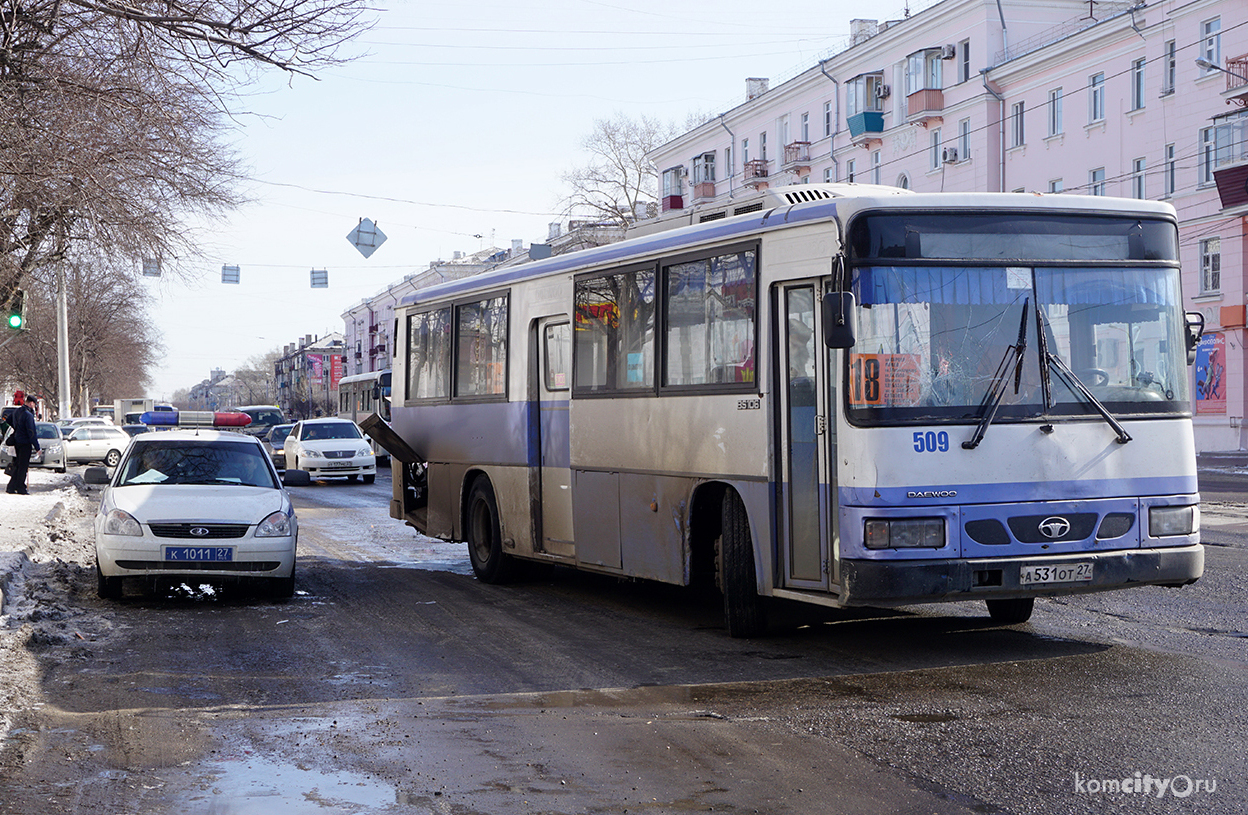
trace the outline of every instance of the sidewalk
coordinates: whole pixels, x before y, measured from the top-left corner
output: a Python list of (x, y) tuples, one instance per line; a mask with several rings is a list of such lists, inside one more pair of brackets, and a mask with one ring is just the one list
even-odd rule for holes
[(1206, 469), (1236, 467), (1248, 467), (1248, 450), (1232, 450), (1230, 451), (1207, 451), (1197, 454), (1197, 469)]
[(0, 618), (10, 610), (5, 607), (10, 583), (29, 561), (50, 559), (61, 554), (58, 542), (64, 540), (61, 521), (66, 513), (93, 513), (99, 496), (87, 494), (80, 476), (73, 474), (58, 475), (50, 470), (31, 469), (28, 478), (29, 495), (11, 495), (0, 491)]

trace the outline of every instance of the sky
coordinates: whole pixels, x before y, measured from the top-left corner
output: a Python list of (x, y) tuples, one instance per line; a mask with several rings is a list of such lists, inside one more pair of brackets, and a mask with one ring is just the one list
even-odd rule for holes
[[(196, 224), (195, 241), (204, 260), (184, 263), (184, 275), (143, 279), (153, 298), (152, 315), (166, 351), (147, 396), (165, 399), (206, 379), (215, 368), (229, 372), (308, 334), (319, 336), (343, 331), (342, 312), (404, 277), (454, 253), (544, 241), (567, 192), (561, 176), (588, 160), (581, 143), (598, 119), (646, 116), (683, 123), (691, 113), (722, 113), (745, 101), (745, 78), (768, 77), (773, 87), (847, 46), (850, 18), (900, 19), (905, 13), (905, 0), (887, 0), (878, 12), (846, 0), (789, 0), (782, 6), (745, 2), (553, 0), (390, 2), (379, 4), (374, 26), (347, 48), (356, 59), (310, 78), (268, 72), (243, 101), (232, 140), (248, 169), (245, 205), (214, 222)], [(362, 217), (373, 220), (388, 239), (366, 260), (347, 239)], [(239, 285), (221, 283), (222, 265), (240, 266)], [(311, 269), (328, 270), (329, 288), (310, 288)], [(911, 12), (933, 5), (934, 0), (914, 0)]]

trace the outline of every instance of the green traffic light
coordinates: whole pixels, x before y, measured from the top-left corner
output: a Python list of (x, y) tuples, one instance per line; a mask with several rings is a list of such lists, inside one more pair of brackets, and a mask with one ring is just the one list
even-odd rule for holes
[(9, 327), (15, 329), (20, 329), (22, 326), (22, 317), (18, 314), (9, 315), (8, 322)]

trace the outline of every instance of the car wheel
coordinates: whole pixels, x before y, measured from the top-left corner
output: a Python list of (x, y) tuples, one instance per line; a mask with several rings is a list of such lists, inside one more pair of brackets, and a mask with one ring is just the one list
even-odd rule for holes
[(121, 456), (120, 451), (114, 450), (110, 450), (105, 457), (105, 464), (109, 467), (115, 467), (119, 464)]
[(508, 581), (513, 563), (512, 558), (502, 551), (501, 529), (495, 496), (490, 480), (482, 474), (474, 483), (469, 493), (466, 530), (471, 564), (475, 574), (483, 583), (500, 584)]
[(363, 483), (367, 485), (373, 484), (376, 478), (375, 474), (367, 474), (363, 476)]
[(354, 474), (346, 476), (346, 480), (350, 483), (354, 483), (358, 480), (358, 476)]
[(272, 597), (280, 599), (288, 599), (294, 597), (295, 587), (295, 569), (292, 565), (292, 570), (289, 577), (281, 578), (273, 578), (270, 589)]
[(991, 619), (995, 622), (1005, 625), (1011, 625), (1025, 623), (1030, 619), (1034, 606), (1034, 598), (1017, 598), (1013, 599), (985, 600)]
[(105, 577), (102, 572), (97, 561), (97, 594), (100, 599), (115, 600), (121, 599), (122, 593), (121, 577)]
[(56, 468), (55, 472), (59, 474), (65, 474), (67, 471), (67, 467), (62, 467)]
[(724, 497), (722, 507), (722, 532), (719, 549), (720, 563), (720, 579), (724, 603), (724, 613), (730, 637), (747, 638), (762, 635), (768, 627), (762, 598), (757, 593), (753, 546), (745, 506), (737, 493), (729, 488)]

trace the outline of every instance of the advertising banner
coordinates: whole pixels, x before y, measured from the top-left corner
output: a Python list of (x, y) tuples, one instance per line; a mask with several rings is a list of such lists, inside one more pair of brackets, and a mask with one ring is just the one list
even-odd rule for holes
[(323, 356), (320, 354), (308, 354), (307, 358), (308, 376), (311, 381), (317, 384), (322, 383), (323, 371)]
[(1195, 409), (1197, 414), (1226, 414), (1225, 335), (1219, 331), (1203, 334), (1198, 346), (1195, 364)]

